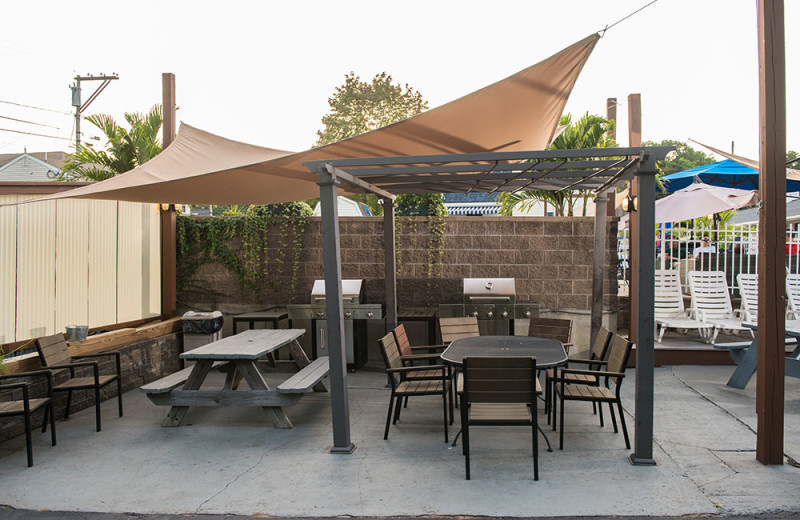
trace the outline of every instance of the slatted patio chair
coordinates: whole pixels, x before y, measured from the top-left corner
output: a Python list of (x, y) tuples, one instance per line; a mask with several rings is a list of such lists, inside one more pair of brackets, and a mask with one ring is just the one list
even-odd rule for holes
[(713, 343), (716, 339), (720, 330), (728, 330), (735, 331), (746, 330), (753, 336), (753, 331), (742, 325), (743, 319), (742, 314), (739, 310), (735, 311), (732, 308), (724, 271), (691, 271), (689, 275), (689, 285), (691, 296), (691, 308), (697, 318), (713, 329), (713, 333), (706, 337), (706, 341)]
[[(402, 363), (406, 366), (413, 366), (420, 363), (430, 365), (441, 364), (441, 352), (447, 346), (443, 345), (433, 345), (412, 347), (409, 342), (404, 325), (400, 324), (392, 331), (394, 335), (394, 339), (399, 351)], [(416, 371), (406, 374), (405, 378), (410, 381), (429, 380), (439, 380), (441, 376), (441, 370), (437, 369)], [(406, 397), (404, 405), (407, 408), (408, 401), (408, 397)], [(453, 400), (452, 389), (452, 385), (450, 389), (451, 393), (450, 399)]]
[[(42, 432), (46, 431), (48, 416), (51, 428), (51, 445), (56, 447), (56, 433), (53, 409), (53, 393), (52, 374), (46, 370), (20, 373), (0, 374), (0, 381), (12, 379), (17, 379), (15, 383), (0, 384), (0, 417), (23, 416), (24, 421), (27, 457), (27, 467), (33, 466), (31, 417), (36, 411), (44, 407), (50, 412), (43, 415)], [(36, 398), (30, 396), (30, 384), (33, 379), (43, 379), (47, 380), (46, 392), (45, 396)]]
[(697, 329), (703, 339), (707, 338), (712, 328), (695, 317), (691, 310), (686, 311), (680, 284), (680, 274), (678, 270), (664, 269), (666, 270), (655, 270), (655, 288), (654, 311), (655, 322), (657, 329), (656, 339), (660, 343), (666, 330), (670, 328), (685, 332), (691, 329)]
[(740, 313), (744, 321), (751, 322), (757, 322), (758, 308), (758, 278), (757, 274), (753, 274), (739, 273), (736, 278), (741, 300), (741, 306)]
[(549, 318), (531, 318), (529, 321), (529, 327), (528, 336), (552, 339), (559, 341), (563, 344), (566, 351), (569, 352), (569, 348), (574, 345), (571, 340), (572, 320), (567, 319)]
[(538, 480), (538, 452), (537, 395), (541, 393), (541, 388), (537, 389), (536, 359), (528, 357), (465, 357), (463, 366), (464, 374), (464, 391), (461, 396), (461, 413), (466, 479), (470, 481), (470, 426), (530, 426), (532, 434), (533, 464), (534, 480)]
[[(569, 367), (570, 363), (585, 365), (587, 369), (592, 370), (602, 369), (602, 365), (595, 361), (605, 361), (609, 352), (609, 346), (613, 333), (605, 327), (601, 327), (590, 350), (588, 359), (569, 358), (565, 367)], [(556, 375), (560, 368), (549, 368), (545, 373), (545, 410), (547, 414), (547, 420), (549, 425), (551, 419), (552, 397), (554, 393), (553, 386)], [(583, 374), (569, 374), (564, 377), (571, 383), (578, 383), (594, 385), (599, 385), (600, 381), (599, 377)]]
[[(64, 382), (55, 384), (53, 388), (54, 392), (67, 392), (65, 419), (69, 417), (72, 395), (73, 391), (86, 389), (94, 391), (96, 421), (96, 431), (101, 431), (100, 399), (100, 391), (102, 387), (116, 382), (119, 417), (123, 416), (120, 357), (118, 352), (114, 352), (75, 356), (70, 356), (68, 345), (63, 335), (59, 333), (35, 340), (36, 346), (42, 366), (52, 371), (54, 376), (64, 373), (69, 373), (69, 378)], [(115, 361), (115, 373), (111, 375), (101, 375), (97, 361), (88, 361), (89, 358), (113, 357)], [(78, 371), (84, 374), (91, 368), (91, 375), (78, 375)]]
[(787, 307), (787, 319), (796, 320), (800, 320), (800, 274), (786, 274), (786, 289), (788, 302)]
[[(404, 366), (392, 332), (378, 340), (384, 360), (391, 388), (391, 394), (384, 435), (384, 440), (388, 439), (390, 424), (395, 424), (400, 417), (401, 405), (403, 398), (421, 396), (438, 395), (442, 396), (445, 442), (448, 442), (448, 424), (453, 422), (453, 405), (451, 399), (449, 403), (450, 416), (448, 421), (448, 397), (450, 386), (450, 378), (446, 366), (440, 365)], [(439, 380), (410, 380), (406, 377), (416, 372), (424, 372), (430, 370), (439, 370)]]
[[(600, 370), (582, 370), (570, 368), (560, 369), (555, 378), (555, 398), (553, 402), (553, 427), (555, 431), (558, 402), (560, 402), (560, 449), (563, 449), (564, 432), (565, 406), (566, 401), (577, 401), (592, 402), (601, 405), (608, 402), (615, 434), (618, 430), (613, 404), (616, 403), (627, 449), (631, 449), (621, 401), (621, 386), (632, 347), (632, 342), (614, 333), (611, 343), (607, 361), (595, 362), (604, 366)], [(568, 377), (573, 374), (578, 375), (587, 375), (594, 378), (601, 378), (601, 385), (591, 385), (569, 382)], [(602, 413), (600, 415), (601, 427), (604, 426)], [(614, 390), (610, 387), (614, 383)]]
[(480, 336), (477, 317), (471, 316), (469, 317), (439, 318), (440, 329), (443, 344), (448, 344), (457, 339), (468, 337)]

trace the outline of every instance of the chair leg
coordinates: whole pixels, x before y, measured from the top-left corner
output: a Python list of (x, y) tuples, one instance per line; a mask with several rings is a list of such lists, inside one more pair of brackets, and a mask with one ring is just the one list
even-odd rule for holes
[(551, 386), (551, 380), (545, 371), (545, 412), (547, 415), (547, 424), (550, 424), (550, 407), (551, 389), (550, 384)]
[[(612, 401), (608, 403), (609, 407), (609, 412), (611, 416), (613, 427), (615, 433), (618, 433), (617, 421), (616, 420)], [(602, 409), (602, 404), (600, 406)]]
[(448, 407), (449, 409), (447, 396), (448, 394), (447, 389), (443, 389), (442, 393), (443, 405), (444, 432), (445, 439), (445, 443), (449, 442), (448, 427), (449, 420), (448, 419)]
[(122, 390), (122, 386), (121, 379), (119, 376), (117, 379), (118, 402), (118, 409), (119, 417), (123, 417), (123, 413)]
[(620, 417), (620, 420), (627, 449), (630, 449), (630, 445), (628, 433), (625, 420), (622, 406), (620, 400), (617, 400), (618, 409)]
[(600, 426), (603, 427), (604, 427), (604, 416), (602, 406), (599, 407), (599, 412)]
[(42, 428), (42, 433), (45, 433), (47, 428), (47, 424), (49, 415), (52, 414), (52, 397), (50, 401), (45, 407), (43, 415)]
[(403, 407), (406, 408), (407, 408), (408, 404), (408, 396), (406, 396), (404, 400)]
[[(556, 431), (556, 427), (558, 420), (558, 406), (559, 398), (558, 400), (559, 395), (555, 392), (555, 381), (553, 384), (553, 393), (551, 401), (552, 401), (551, 405), (552, 419), (552, 431)], [(563, 401), (562, 404), (563, 407)]]
[(470, 463), (469, 440), (469, 432), (468, 415), (466, 403), (462, 400), (460, 404), (461, 408), (462, 428), (462, 451), (465, 458), (465, 464), (466, 480), (470, 480)]
[(403, 400), (403, 396), (397, 396), (396, 398), (395, 413), (393, 424), (397, 424), (396, 423), (399, 419), (402, 407)]
[(56, 437), (55, 418), (53, 405), (52, 398), (49, 404), (45, 408), (45, 415), (48, 415), (47, 409), (49, 409), (49, 416), (51, 432), (51, 440), (52, 446), (56, 446), (57, 442)]
[(393, 413), (393, 406), (395, 399), (394, 392), (390, 397), (390, 401), (385, 428), (384, 440), (387, 440), (392, 417)]
[(95, 396), (96, 421), (96, 431), (99, 432), (101, 431), (101, 422), (100, 399), (100, 389), (97, 385), (94, 390)]
[(68, 390), (67, 395), (67, 399), (66, 403), (64, 420), (68, 420), (69, 416), (70, 409), (72, 397), (72, 390)]
[[(560, 419), (559, 447), (560, 450), (563, 450), (564, 430), (565, 406), (566, 400), (562, 398), (561, 402)], [(554, 419), (554, 427), (555, 425), (555, 417)], [(555, 404), (555, 399), (554, 402)]]
[[(29, 412), (24, 414), (25, 432), (26, 444), (27, 460), (27, 464), (29, 468), (33, 466), (32, 442), (31, 425), (30, 416)], [(27, 400), (25, 405), (27, 410)]]
[(534, 407), (532, 411), (532, 430), (533, 442), (532, 440), (533, 456), (534, 482), (539, 480), (538, 461), (538, 437), (539, 433), (538, 428), (538, 421), (536, 413), (535, 402)]

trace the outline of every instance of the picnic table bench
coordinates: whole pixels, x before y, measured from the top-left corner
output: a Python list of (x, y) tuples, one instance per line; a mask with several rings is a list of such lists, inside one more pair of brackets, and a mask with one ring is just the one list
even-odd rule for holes
[[(320, 358), (311, 363), (297, 340), (306, 331), (302, 329), (263, 329), (246, 331), (181, 354), (181, 358), (195, 361), (195, 365), (140, 387), (154, 404), (172, 407), (162, 423), (164, 427), (178, 427), (191, 406), (261, 406), (276, 426), (285, 429), (294, 427), (282, 408), (294, 404), (308, 391), (323, 392), (327, 390), (322, 380), (329, 372), (328, 357)], [(291, 353), (292, 362), (299, 371), (272, 390), (264, 379), (263, 359), (283, 347), (287, 347)], [(208, 374), (214, 367), (227, 373), (222, 389), (205, 389), (201, 388)], [(243, 378), (250, 389), (245, 390), (237, 388)]]
[[(713, 344), (714, 348), (721, 350), (727, 350), (737, 366), (726, 385), (738, 389), (744, 389), (757, 370), (757, 332), (751, 341)], [(800, 378), (800, 344), (798, 340), (800, 336), (800, 323), (792, 323), (787, 321), (786, 329), (787, 345), (795, 344), (795, 348), (785, 357), (785, 376)], [(744, 323), (748, 327), (756, 330), (756, 324)]]

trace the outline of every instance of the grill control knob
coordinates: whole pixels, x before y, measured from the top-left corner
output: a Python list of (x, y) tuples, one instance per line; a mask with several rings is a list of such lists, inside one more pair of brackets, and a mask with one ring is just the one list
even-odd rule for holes
[(345, 311), (344, 316), (346, 318), (350, 318), (352, 316), (352, 312), (348, 312), (350, 311), (346, 312)]
[(488, 311), (487, 313), (487, 317), (490, 318), (492, 318), (494, 315), (493, 311)]
[(367, 312), (367, 318), (370, 319), (372, 318), (374, 314), (372, 313), (374, 312)]
[(531, 316), (531, 312), (526, 310), (525, 315), (526, 318), (530, 318)]
[(508, 317), (508, 313), (509, 312), (505, 311), (502, 314), (503, 319)]
[(477, 317), (479, 313), (477, 312), (479, 311), (473, 311), (472, 316)]
[(324, 317), (325, 314), (324, 311), (318, 311), (317, 314), (318, 317)]

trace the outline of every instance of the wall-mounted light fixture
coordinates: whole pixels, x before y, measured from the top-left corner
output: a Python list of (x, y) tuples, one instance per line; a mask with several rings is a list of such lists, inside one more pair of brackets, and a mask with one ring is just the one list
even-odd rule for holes
[(623, 210), (627, 212), (634, 212), (638, 210), (638, 197), (628, 194), (626, 198), (624, 198), (621, 205)]
[(165, 203), (161, 203), (160, 206), (161, 210), (164, 211), (170, 211), (170, 210), (174, 211), (175, 209), (175, 205), (173, 204)]

